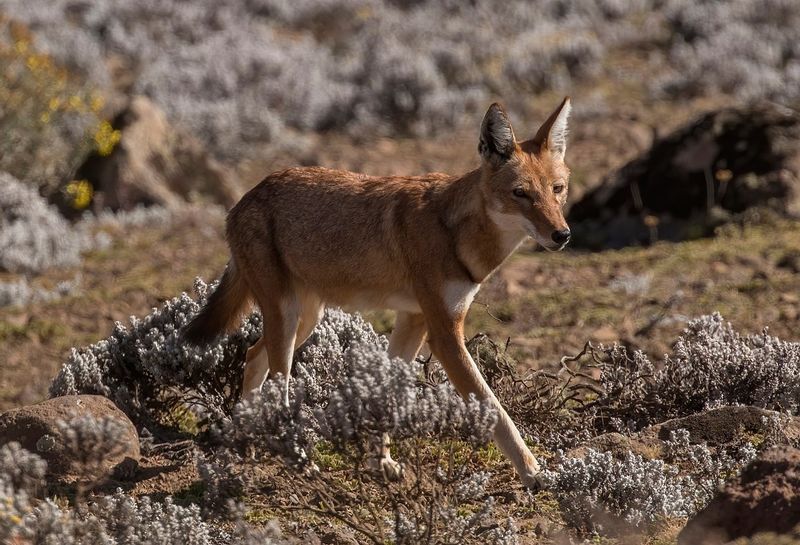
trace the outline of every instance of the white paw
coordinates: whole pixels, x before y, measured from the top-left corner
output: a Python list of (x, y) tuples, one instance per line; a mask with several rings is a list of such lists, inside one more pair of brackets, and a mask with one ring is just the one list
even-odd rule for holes
[(390, 457), (387, 456), (380, 459), (380, 468), (385, 478), (389, 481), (399, 481), (403, 475), (403, 465), (395, 461)]
[(320, 468), (316, 463), (312, 462), (305, 466), (303, 473), (307, 477), (315, 477), (320, 474)]
[(543, 477), (543, 474), (537, 464), (536, 466), (528, 469), (521, 473), (520, 476), (523, 486), (534, 492), (542, 490), (546, 488), (546, 483)]

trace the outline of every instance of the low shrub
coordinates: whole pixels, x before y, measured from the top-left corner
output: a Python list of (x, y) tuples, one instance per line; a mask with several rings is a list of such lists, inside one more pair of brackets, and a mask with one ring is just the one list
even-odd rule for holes
[(106, 466), (108, 460), (119, 456), (127, 450), (126, 438), (124, 425), (115, 418), (107, 416), (99, 419), (88, 415), (75, 417), (69, 420), (56, 422), (65, 457), (71, 462), (71, 471), (75, 473), (80, 493), (90, 490), (107, 477)]
[(233, 158), (251, 143), (269, 141), (278, 146), (303, 146), (296, 132), (338, 130), (361, 136), (365, 134), (422, 135), (447, 130), (461, 122), (466, 114), (478, 114), (493, 95), (515, 103), (513, 107), (528, 108), (527, 99), (518, 98), (511, 90), (561, 90), (602, 71), (606, 50), (641, 38), (652, 1), (642, 0), (635, 2), (569, 3), (553, 0), (531, 4), (522, 0), (486, 2), (466, 7), (457, 2), (398, 2), (394, 0), (340, 0), (320, 2), (291, 2), (268, 0), (238, 0), (234, 2), (148, 2), (134, 6), (120, 0), (105, 0), (76, 8), (67, 0), (49, 1), (13, 2), (12, 15), (30, 25), (43, 49), (73, 71), (84, 74), (99, 86), (107, 86), (113, 78), (103, 68), (105, 58), (112, 55), (127, 73), (136, 73), (131, 91), (152, 97), (171, 117), (205, 140), (219, 154)]
[[(239, 511), (234, 509), (230, 515), (234, 520), (233, 531), (226, 531), (202, 519), (198, 506), (184, 507), (177, 505), (168, 497), (161, 503), (146, 496), (133, 497), (119, 490), (111, 495), (95, 496), (72, 507), (67, 507), (41, 494), (46, 490), (44, 478), (47, 464), (40, 458), (12, 442), (0, 448), (0, 543), (29, 543), (33, 545), (57, 544), (62, 545), (212, 545), (239, 544), (288, 545), (274, 526), (256, 529), (243, 522)], [(70, 438), (75, 439), (74, 431), (91, 429), (90, 433), (81, 433), (82, 447), (90, 452), (98, 453), (108, 448), (111, 430), (108, 423), (96, 422), (83, 418), (64, 425), (63, 429)], [(81, 473), (88, 474), (94, 466), (95, 460), (90, 457)]]
[(84, 233), (74, 229), (59, 213), (55, 207), (49, 205), (33, 187), (22, 183), (9, 174), (0, 172), (0, 269), (10, 272), (36, 273), (49, 268), (74, 266), (80, 262), (80, 254), (90, 243), (89, 239)]
[(63, 297), (76, 293), (79, 288), (80, 282), (80, 277), (76, 276), (74, 280), (59, 282), (54, 289), (49, 289), (33, 286), (26, 277), (6, 282), (0, 282), (0, 308), (10, 306), (26, 306), (33, 303), (46, 302), (57, 300)]
[(585, 530), (598, 531), (605, 512), (617, 516), (634, 525), (665, 518), (685, 518), (697, 511), (708, 498), (700, 491), (691, 477), (680, 475), (679, 471), (662, 460), (645, 460), (639, 455), (628, 453), (621, 461), (608, 452), (603, 453), (590, 449), (584, 458), (562, 458), (554, 470), (544, 472), (549, 488), (556, 495), (565, 517), (572, 524)]
[(800, 414), (800, 343), (780, 340), (767, 334), (742, 335), (717, 313), (692, 320), (674, 345), (672, 351), (658, 367), (641, 351), (630, 352), (622, 345), (594, 346), (589, 342), (577, 356), (563, 358), (559, 372), (540, 371), (519, 375), (513, 370), (513, 365), (496, 345), (485, 343), (477, 347), (478, 357), (501, 401), (524, 429), (552, 448), (568, 448), (592, 435), (609, 431), (634, 432), (646, 426), (724, 405), (747, 405), (794, 415)]
[(197, 302), (185, 293), (168, 301), (143, 319), (132, 318), (129, 327), (117, 322), (110, 337), (90, 346), (73, 350), (49, 389), (52, 396), (86, 393), (103, 395), (111, 399), (139, 425), (174, 424), (175, 409), (194, 408), (201, 419), (218, 419), (222, 415), (231, 413), (234, 403), (240, 396), (242, 365), (246, 349), (258, 339), (261, 333), (260, 316), (254, 314), (245, 319), (240, 329), (211, 346), (202, 348), (189, 345), (181, 339), (180, 330), (199, 309), (208, 294), (209, 286), (198, 280), (195, 286), (199, 296)]
[(104, 105), (104, 97), (88, 82), (77, 80), (38, 47), (30, 30), (10, 18), (9, 7), (4, 4), (0, 19), (0, 135), (0, 171), (7, 172), (26, 185), (50, 195), (56, 192), (73, 174), (82, 161), (95, 146), (94, 138), (102, 126), (101, 111)]
[(800, 49), (797, 45), (800, 34), (800, 12), (796, 3), (785, 0), (771, 0), (764, 2), (749, 0), (729, 0), (718, 2), (694, 2), (687, 0), (668, 0), (664, 6), (664, 16), (670, 33), (669, 62), (672, 69), (669, 74), (655, 81), (654, 90), (669, 95), (696, 95), (711, 91), (720, 91), (744, 100), (769, 99), (789, 105), (797, 103), (800, 98), (797, 88), (800, 81)]

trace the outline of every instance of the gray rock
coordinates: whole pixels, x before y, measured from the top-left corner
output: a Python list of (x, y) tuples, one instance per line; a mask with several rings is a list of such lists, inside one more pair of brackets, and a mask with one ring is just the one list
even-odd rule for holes
[(95, 395), (60, 396), (34, 405), (12, 409), (0, 414), (0, 445), (15, 441), (20, 443), (22, 447), (39, 455), (48, 462), (48, 476), (54, 480), (68, 482), (76, 479), (78, 475), (74, 473), (74, 460), (70, 459), (69, 451), (64, 445), (57, 425), (58, 421), (68, 421), (77, 416), (89, 416), (99, 419), (110, 417), (122, 424), (124, 449), (103, 461), (101, 471), (108, 475), (113, 473), (120, 477), (130, 477), (134, 473), (140, 458), (140, 450), (139, 439), (134, 425), (123, 412), (107, 398)]

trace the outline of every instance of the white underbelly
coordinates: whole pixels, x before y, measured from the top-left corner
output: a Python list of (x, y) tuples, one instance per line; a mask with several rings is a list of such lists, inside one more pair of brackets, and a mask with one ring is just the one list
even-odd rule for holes
[(386, 308), (401, 312), (418, 313), (422, 312), (417, 298), (411, 294), (397, 293), (388, 297), (386, 302), (387, 304)]

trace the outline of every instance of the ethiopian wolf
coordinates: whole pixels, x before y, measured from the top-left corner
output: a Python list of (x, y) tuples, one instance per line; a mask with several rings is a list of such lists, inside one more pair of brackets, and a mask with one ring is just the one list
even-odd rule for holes
[(482, 164), (461, 177), (438, 173), (415, 176), (378, 177), (317, 167), (294, 168), (269, 175), (238, 202), (227, 216), (226, 235), (232, 255), (220, 283), (200, 313), (187, 326), (185, 339), (196, 344), (207, 343), (237, 320), (250, 301), (259, 306), (263, 316), (263, 336), (247, 353), (242, 392), (258, 391), (267, 377), (284, 377), (286, 395), (294, 350), (308, 338), (327, 304), (353, 308), (389, 308), (398, 312), (389, 345), (389, 355), (413, 361), (425, 340), (460, 394), (491, 400), (500, 413), (493, 437), (501, 450), (511, 460), (526, 486), (537, 486), (540, 468), (516, 427), (485, 382), (464, 344), (464, 321), (475, 294), (483, 283), (528, 236), (549, 250), (561, 250), (571, 237), (562, 209), (567, 196), (569, 171), (564, 162), (570, 101), (567, 96), (530, 140), (517, 141), (506, 113), (499, 104), (491, 104), (481, 124), (478, 149)]

